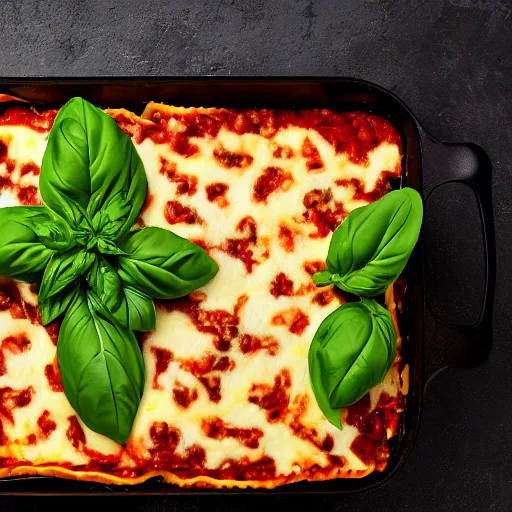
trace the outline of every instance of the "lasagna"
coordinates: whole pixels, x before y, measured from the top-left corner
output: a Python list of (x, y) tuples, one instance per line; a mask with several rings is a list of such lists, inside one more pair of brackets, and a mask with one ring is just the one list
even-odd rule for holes
[[(351, 210), (376, 200), (391, 189), (390, 180), (401, 175), (401, 147), (399, 135), (387, 121), (365, 112), (341, 113), (325, 110), (288, 111), (174, 107), (150, 102), (140, 116), (123, 109), (105, 110), (129, 134), (144, 164), (149, 184), (147, 197), (138, 224), (163, 227), (202, 246), (219, 266), (218, 276), (201, 289), (179, 300), (157, 301), (157, 330), (138, 336), (146, 365), (146, 386), (130, 438), (124, 447), (82, 425), (63, 393), (56, 353), (59, 322), (43, 326), (37, 304), (37, 287), (7, 279), (0, 280), (0, 476), (43, 475), (120, 484), (135, 484), (156, 476), (179, 486), (270, 488), (295, 481), (358, 477), (385, 469), (389, 454), (389, 439), (396, 435), (408, 388), (408, 368), (401, 359), (401, 339), (398, 335), (396, 358), (384, 381), (354, 405), (342, 410), (342, 430), (330, 424), (317, 406), (308, 375), (308, 348), (321, 321), (344, 302), (355, 299), (332, 287), (316, 288), (310, 275), (323, 269), (331, 235)], [(56, 111), (43, 111), (18, 106), (7, 108), (0, 118), (0, 206), (42, 204), (37, 184), (41, 161)], [(386, 292), (386, 304), (396, 321), (397, 283)]]

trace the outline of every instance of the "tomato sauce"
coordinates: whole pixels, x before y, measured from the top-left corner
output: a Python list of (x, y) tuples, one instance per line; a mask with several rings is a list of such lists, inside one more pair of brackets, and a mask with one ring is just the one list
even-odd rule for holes
[(280, 189), (286, 190), (291, 186), (293, 179), (291, 174), (278, 167), (267, 167), (263, 172), (256, 180), (254, 185), (253, 198), (258, 202), (267, 202), (269, 195)]
[(320, 260), (316, 260), (314, 261), (308, 261), (304, 262), (303, 267), (306, 272), (311, 275), (315, 273), (326, 269), (326, 264), (324, 261)]
[(293, 253), (295, 246), (295, 236), (293, 231), (286, 225), (281, 223), (279, 227), (279, 242), (281, 246), (286, 252)]
[(44, 410), (38, 419), (37, 424), (43, 438), (48, 438), (51, 434), (57, 428), (57, 424), (51, 419), (49, 410)]
[(160, 161), (161, 167), (159, 173), (166, 176), (169, 181), (176, 184), (176, 195), (184, 195), (193, 196), (197, 191), (198, 180), (196, 176), (179, 173), (177, 169), (177, 165), (173, 162), (171, 162), (160, 156)]
[[(174, 150), (185, 156), (194, 156), (199, 150), (190, 139), (194, 137), (215, 138), (222, 128), (240, 135), (250, 133), (258, 134), (268, 138), (273, 137), (281, 129), (296, 127), (315, 130), (332, 145), (337, 153), (346, 153), (351, 161), (360, 164), (368, 164), (368, 153), (384, 141), (401, 147), (400, 137), (394, 127), (387, 121), (371, 114), (360, 112), (335, 112), (325, 109), (315, 109), (294, 111), (284, 110), (256, 110), (242, 109), (220, 110), (208, 114), (196, 112), (168, 114), (164, 112), (156, 112), (151, 125), (141, 125), (139, 136), (140, 142), (148, 137), (158, 143), (169, 142)], [(225, 156), (225, 149), (217, 153), (221, 161), (230, 167), (234, 163), (237, 168), (245, 158), (237, 153)], [(314, 169), (320, 164), (315, 156), (310, 154), (314, 151), (307, 146), (306, 152), (310, 157)], [(287, 154), (278, 146), (275, 150), (277, 157), (285, 158)], [(178, 123), (180, 130), (177, 135), (172, 127), (171, 119)]]
[(173, 355), (171, 351), (157, 347), (153, 346), (150, 349), (155, 358), (156, 363), (155, 366), (155, 373), (153, 377), (153, 389), (162, 389), (162, 386), (158, 384), (158, 379), (161, 374), (166, 372), (168, 367), (170, 363), (173, 359)]
[(255, 428), (239, 428), (224, 422), (221, 418), (202, 419), (202, 429), (206, 436), (210, 438), (219, 440), (232, 437), (248, 448), (255, 449), (259, 447), (259, 441), (263, 434), (262, 430)]
[(326, 306), (336, 298), (335, 294), (331, 289), (327, 289), (316, 293), (312, 300), (312, 302), (322, 307)]
[(335, 180), (336, 185), (343, 187), (351, 187), (354, 191), (354, 199), (364, 201), (368, 203), (374, 202), (382, 197), (392, 189), (389, 180), (391, 178), (398, 178), (400, 175), (400, 168), (393, 171), (383, 171), (380, 176), (373, 189), (367, 192), (365, 190), (365, 185), (363, 181), (356, 178), (344, 179)]
[[(169, 311), (180, 311), (188, 316), (198, 331), (212, 335), (213, 339), (213, 344), (218, 351), (225, 352), (230, 349), (232, 340), (238, 336), (239, 332), (238, 328), (239, 320), (238, 312), (231, 313), (225, 310), (205, 310), (200, 307), (202, 298), (198, 300), (194, 297), (188, 296), (180, 299), (168, 301), (159, 301), (160, 305)], [(242, 302), (246, 300), (244, 295), (237, 299)]]
[(370, 412), (370, 399), (369, 394), (365, 395), (359, 402), (347, 408), (346, 415), (344, 422), (357, 428), (360, 433), (354, 440), (351, 446), (351, 451), (366, 464), (370, 464), (374, 463), (377, 470), (381, 471), (385, 468), (389, 455), (389, 448), (387, 443), (387, 439), (396, 433), (399, 419), (399, 412), (401, 408), (398, 398), (389, 396), (387, 393), (383, 392), (375, 409)]
[(288, 411), (288, 407), (290, 399), (291, 377), (290, 373), (287, 369), (283, 369), (274, 379), (274, 385), (264, 384), (253, 384), (249, 392), (249, 402), (259, 406), (266, 411), (267, 420), (272, 423), (280, 421), (285, 418)]
[(180, 223), (193, 224), (200, 224), (204, 222), (199, 216), (195, 208), (190, 207), (183, 204), (176, 200), (172, 200), (167, 202), (164, 211), (164, 215), (167, 222), (172, 225)]
[(197, 400), (198, 396), (198, 391), (194, 388), (192, 389), (182, 384), (178, 381), (176, 381), (173, 390), (173, 398), (176, 404), (186, 410), (193, 402)]
[(273, 279), (270, 285), (270, 292), (273, 296), (277, 298), (280, 296), (292, 296), (294, 284), (292, 280), (287, 277), (285, 273), (281, 272)]
[(28, 319), (32, 324), (41, 325), (41, 318), (37, 307), (27, 302), (23, 299), (19, 290), (14, 281), (7, 281), (0, 284), (0, 311), (9, 311), (12, 318), (17, 319)]
[(226, 197), (226, 194), (229, 189), (229, 185), (225, 183), (218, 182), (207, 185), (205, 189), (206, 191), (208, 201), (216, 203), (219, 207), (223, 208), (228, 207), (229, 203)]
[(223, 167), (229, 169), (233, 168), (244, 169), (250, 166), (254, 160), (252, 156), (248, 154), (241, 152), (233, 152), (226, 149), (221, 145), (219, 145), (213, 150), (213, 155), (218, 164)]
[(242, 353), (247, 355), (256, 353), (261, 350), (266, 350), (269, 355), (273, 356), (277, 354), (279, 350), (279, 341), (274, 337), (269, 335), (261, 337), (248, 334), (243, 334), (240, 340), (239, 346)]
[(35, 393), (34, 389), (31, 386), (25, 389), (15, 390), (10, 387), (6, 387), (0, 388), (0, 416), (4, 418), (12, 424), (14, 424), (14, 417), (12, 411), (16, 408), (22, 408), (30, 404)]
[(303, 214), (304, 221), (312, 224), (316, 226), (316, 232), (310, 235), (311, 238), (325, 238), (339, 226), (347, 214), (342, 203), (333, 201), (333, 197), (331, 189), (314, 189), (305, 194), (303, 201), (306, 210)]
[(323, 170), (324, 164), (319, 152), (315, 145), (311, 141), (307, 136), (302, 146), (302, 156), (305, 157), (308, 170), (313, 172)]
[[(0, 193), (5, 190), (8, 190), (16, 195), (17, 198), (22, 205), (37, 205), (42, 204), (40, 196), (37, 187), (31, 185), (27, 186), (23, 186), (12, 180), (12, 175), (14, 172), (16, 166), (16, 162), (12, 159), (8, 158), (8, 147), (6, 142), (0, 139), (0, 165), (5, 164), (7, 173), (0, 177)], [(37, 165), (32, 163), (33, 164), (25, 164), (20, 171), (22, 176), (31, 173), (38, 175), (39, 173), (39, 169)]]
[(294, 153), (293, 149), (289, 146), (283, 145), (285, 146), (278, 145), (276, 149), (274, 150), (273, 154), (274, 158), (289, 159), (293, 158), (294, 154)]
[(5, 352), (7, 351), (13, 354), (20, 354), (27, 351), (31, 349), (31, 343), (26, 334), (23, 333), (12, 336), (9, 336), (3, 339), (0, 345), (0, 377), (6, 374), (7, 370), (5, 358)]
[(67, 418), (69, 424), (66, 432), (66, 436), (71, 443), (74, 448), (77, 449), (86, 442), (85, 434), (76, 416), (71, 416)]
[(40, 169), (38, 165), (32, 162), (31, 163), (25, 164), (21, 167), (20, 172), (20, 174), (22, 177), (28, 174), (32, 174), (35, 176), (39, 176), (40, 172)]
[[(257, 228), (256, 221), (251, 217), (249, 216), (242, 219), (237, 226), (237, 231), (245, 235), (244, 237), (231, 239), (227, 239), (225, 243), (220, 248), (232, 256), (241, 260), (244, 264), (248, 273), (251, 273), (254, 265), (259, 262), (254, 257), (254, 251), (258, 244)], [(268, 253), (266, 253), (266, 257), (268, 257)]]
[(305, 330), (309, 325), (309, 318), (301, 309), (296, 307), (292, 307), (292, 308), (277, 314), (273, 317), (271, 321), (273, 325), (283, 326), (287, 326), (289, 331), (294, 334), (298, 335), (302, 335)]
[(56, 355), (52, 364), (46, 364), (44, 373), (50, 387), (53, 392), (63, 392), (63, 387), (61, 379), (60, 371), (58, 363), (58, 359), (57, 355)]

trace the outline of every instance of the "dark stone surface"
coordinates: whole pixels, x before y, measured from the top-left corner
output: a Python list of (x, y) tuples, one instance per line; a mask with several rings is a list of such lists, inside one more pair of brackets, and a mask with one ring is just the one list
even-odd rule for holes
[[(512, 2), (503, 0), (347, 1), (246, 1), (149, 0), (111, 1), (1, 1), (0, 6), (0, 76), (45, 75), (51, 76), (224, 74), (239, 75), (335, 75), (367, 78), (393, 90), (406, 101), (428, 130), (442, 140), (477, 142), (487, 150), (493, 162), (494, 199), (497, 235), (498, 271), (494, 350), (486, 365), (470, 370), (450, 370), (438, 376), (427, 389), (421, 432), (415, 449), (398, 476), (382, 488), (349, 498), (334, 497), (250, 499), (205, 497), (110, 501), (102, 500), (106, 506), (144, 511), (171, 510), (229, 510), (270, 507), (327, 510), (512, 510), (512, 446), (510, 422), (512, 418), (512, 372), (510, 368), (512, 317), (508, 303), (511, 298), (512, 264), (509, 251), (512, 246), (512, 208), (509, 198), (512, 187), (510, 156), (512, 140)], [(479, 238), (475, 212), (461, 213), (460, 207), (473, 205), (471, 195), (454, 186), (436, 197), (436, 204), (446, 212), (435, 225), (469, 223), (460, 233), (469, 233), (461, 247), (478, 247)], [(23, 508), (41, 509), (50, 503), (21, 498), (0, 499), (0, 510), (9, 512)], [(460, 266), (471, 268), (471, 254), (465, 251), (446, 260), (445, 275), (452, 275)], [(471, 281), (466, 280), (464, 286), (471, 290)], [(429, 342), (436, 338), (433, 328)], [(444, 242), (440, 234), (436, 244)]]

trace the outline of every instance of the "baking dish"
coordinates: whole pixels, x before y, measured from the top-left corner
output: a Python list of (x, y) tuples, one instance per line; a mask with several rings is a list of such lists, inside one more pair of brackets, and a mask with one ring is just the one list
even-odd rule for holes
[(488, 157), (480, 147), (472, 144), (443, 144), (428, 135), (404, 103), (390, 92), (369, 82), (346, 78), (158, 78), (39, 79), (0, 79), (0, 92), (22, 98), (41, 109), (60, 106), (72, 96), (81, 96), (101, 107), (126, 107), (138, 113), (149, 100), (185, 106), (249, 107), (254, 108), (325, 108), (348, 111), (369, 111), (389, 120), (401, 134), (404, 157), (402, 178), (394, 185), (398, 187), (406, 184), (418, 190), (426, 200), (437, 187), (450, 182), (460, 182), (469, 186), (474, 192), (481, 220), (485, 254), (485, 279), (482, 309), (477, 320), (468, 326), (442, 322), (453, 334), (455, 348), (435, 347), (431, 355), (423, 344), (424, 322), (428, 314), (425, 305), (425, 241), (420, 241), (406, 270), (408, 288), (404, 305), (406, 313), (401, 317), (401, 331), (405, 339), (404, 356), (411, 369), (410, 389), (406, 411), (403, 415), (399, 433), (391, 444), (392, 452), (386, 471), (360, 479), (297, 483), (269, 491), (182, 489), (153, 480), (134, 487), (108, 487), (100, 484), (34, 477), (0, 480), (0, 494), (118, 494), (277, 493), (350, 493), (364, 490), (385, 482), (402, 466), (416, 439), (420, 421), (423, 391), (430, 377), (446, 366), (473, 366), (486, 360), (492, 344), (492, 311), (495, 275), (495, 255), (491, 192), (491, 169)]

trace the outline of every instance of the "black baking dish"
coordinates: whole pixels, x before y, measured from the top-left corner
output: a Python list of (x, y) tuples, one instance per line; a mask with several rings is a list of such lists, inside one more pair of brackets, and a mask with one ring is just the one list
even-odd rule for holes
[[(484, 297), (478, 319), (470, 325), (447, 324), (435, 318), (425, 305), (425, 262), (424, 239), (420, 240), (406, 271), (408, 287), (405, 306), (407, 313), (401, 319), (401, 328), (404, 339), (404, 357), (410, 365), (410, 392), (399, 432), (391, 444), (392, 453), (386, 470), (382, 473), (375, 472), (362, 479), (355, 479), (297, 483), (271, 490), (213, 490), (185, 489), (162, 483), (158, 478), (136, 486), (115, 486), (43, 477), (24, 477), (0, 480), (0, 494), (54, 494), (146, 495), (151, 494), (252, 494), (351, 493), (365, 490), (385, 482), (402, 466), (416, 439), (420, 422), (423, 392), (429, 377), (448, 366), (474, 366), (486, 360), (492, 345), (492, 314), (495, 280), (495, 247), (491, 192), (491, 168), (489, 159), (481, 148), (473, 144), (443, 144), (428, 135), (406, 105), (389, 91), (367, 81), (345, 78), (241, 78), (209, 77), (187, 78), (118, 78), (68, 79), (42, 78), (0, 79), (0, 92), (25, 99), (39, 109), (59, 107), (72, 96), (81, 96), (101, 107), (124, 107), (140, 113), (145, 103), (151, 100), (182, 106), (273, 108), (325, 108), (348, 111), (369, 111), (389, 120), (401, 134), (404, 156), (402, 177), (397, 186), (406, 184), (418, 190), (426, 201), (432, 191), (444, 183), (459, 182), (468, 185), (474, 192), (482, 224), (485, 267)], [(452, 347), (435, 347), (433, 355), (425, 352), (423, 340), (425, 319), (442, 323), (444, 329), (450, 330), (455, 341)], [(0, 112), (4, 110), (9, 103), (0, 104)]]

